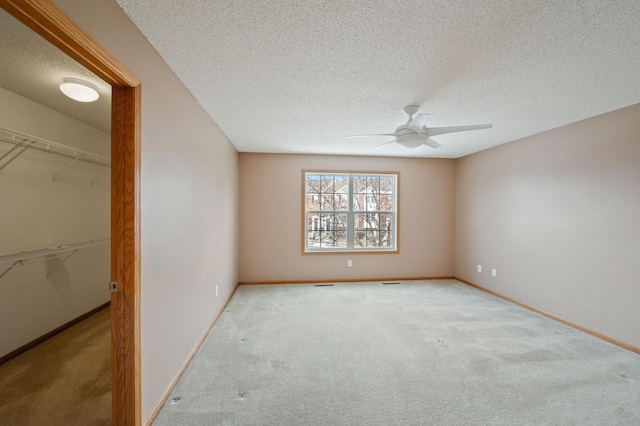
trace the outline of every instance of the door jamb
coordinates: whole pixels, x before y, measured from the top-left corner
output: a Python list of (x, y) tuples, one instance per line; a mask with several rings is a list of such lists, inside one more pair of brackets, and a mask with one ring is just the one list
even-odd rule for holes
[(0, 7), (23, 23), (112, 86), (112, 120), (111, 139), (112, 161), (111, 184), (111, 280), (118, 282), (118, 292), (111, 294), (112, 424), (116, 426), (132, 425), (137, 426), (141, 425), (140, 316), (140, 186), (141, 84), (139, 80), (48, 0), (0, 0)]

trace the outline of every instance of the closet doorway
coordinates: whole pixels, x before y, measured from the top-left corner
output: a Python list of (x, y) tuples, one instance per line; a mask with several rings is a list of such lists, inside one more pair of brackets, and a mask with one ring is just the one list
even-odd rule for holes
[[(117, 283), (117, 291), (110, 293), (111, 315), (110, 323), (111, 343), (112, 425), (133, 425), (140, 424), (139, 278), (139, 234), (140, 82), (86, 35), (48, 1), (14, 1), (0, 0), (0, 7), (48, 41), (111, 87), (111, 104), (110, 136), (111, 168), (100, 176), (92, 175), (86, 184), (98, 189), (101, 178), (111, 182), (109, 193), (110, 201), (110, 251), (110, 260), (108, 265), (110, 280)], [(38, 155), (45, 154), (47, 149), (53, 150), (54, 142), (75, 147), (76, 152), (69, 153), (67, 165), (53, 173), (52, 180), (76, 177), (74, 168), (108, 167), (100, 163), (104, 157), (96, 147), (88, 147), (54, 141), (55, 137), (44, 138), (12, 129), (13, 134), (7, 137), (22, 138), (27, 145), (16, 144), (7, 151), (0, 152), (0, 157), (9, 152), (0, 164), (17, 163), (26, 150), (39, 151)], [(48, 274), (64, 271), (64, 264), (84, 250), (101, 250), (92, 245), (99, 241), (92, 234), (91, 241), (75, 241), (71, 244), (59, 244), (29, 251), (31, 255), (43, 254), (52, 258), (56, 249), (65, 251), (65, 255), (56, 258), (56, 265), (47, 265)], [(33, 253), (40, 249), (48, 252)], [(15, 94), (3, 92), (7, 97)], [(92, 119), (79, 117), (79, 121)], [(103, 282), (105, 292), (108, 282)], [(64, 149), (56, 144), (55, 149)], [(65, 157), (60, 152), (56, 157)], [(34, 59), (26, 52), (28, 59)]]

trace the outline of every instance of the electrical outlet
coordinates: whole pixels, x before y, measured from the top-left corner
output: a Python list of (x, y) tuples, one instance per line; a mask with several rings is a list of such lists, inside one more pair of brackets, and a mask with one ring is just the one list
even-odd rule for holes
[(347, 265), (348, 267), (352, 267), (352, 260), (350, 259), (348, 260), (347, 261)]
[(497, 276), (497, 271), (496, 269), (492, 269), (492, 276), (495, 277)]
[(216, 285), (215, 288), (215, 294), (217, 298), (218, 295), (218, 285)]
[(477, 272), (482, 272), (482, 265), (477, 265)]

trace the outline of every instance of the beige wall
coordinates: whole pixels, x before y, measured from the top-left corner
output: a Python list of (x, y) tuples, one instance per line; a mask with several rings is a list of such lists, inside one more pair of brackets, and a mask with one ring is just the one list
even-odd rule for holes
[[(455, 164), (454, 160), (336, 156), (260, 154), (240, 153), (240, 281), (283, 281), (452, 276), (453, 271), (453, 255)], [(302, 255), (302, 169), (377, 171), (400, 171), (399, 254), (342, 254)], [(347, 259), (353, 259), (353, 267), (347, 268)]]
[[(454, 240), (457, 248), (455, 274), (606, 334), (639, 345), (634, 326), (639, 319), (631, 305), (638, 300), (638, 236), (638, 149), (633, 138), (640, 130), (634, 122), (638, 107), (610, 114), (460, 160), (456, 176), (456, 161), (446, 160), (241, 154), (240, 158), (225, 137), (113, 1), (54, 0), (57, 5), (143, 81), (142, 154), (142, 414), (146, 418), (239, 278), (243, 281), (337, 279), (453, 275)], [(327, 169), (388, 170), (401, 172), (400, 255), (301, 255), (301, 169)], [(475, 274), (476, 263), (498, 268), (498, 278)], [(346, 258), (354, 260), (353, 268), (346, 267)], [(220, 295), (215, 298), (215, 284), (220, 286)]]
[[(640, 319), (640, 186), (640, 105), (635, 105), (459, 159), (457, 171), (456, 249), (455, 276), (468, 280), (565, 319), (640, 348)], [(483, 273), (476, 272), (476, 264), (483, 264)], [(491, 277), (490, 268), (497, 268), (497, 277)]]
[[(110, 238), (110, 192), (109, 177), (104, 175), (105, 167), (79, 162), (68, 169), (54, 182), (51, 178), (70, 164), (70, 158), (34, 150), (28, 150), (0, 172), (0, 255), (43, 249), (54, 246)], [(51, 259), (14, 268), (0, 279), (0, 357), (109, 301), (107, 286), (110, 270), (108, 245), (93, 250), (75, 254), (58, 267), (64, 258)], [(0, 126), (6, 128), (107, 156), (110, 150), (110, 135), (42, 105), (0, 87)], [(15, 146), (0, 141), (0, 156)]]
[[(55, 4), (138, 77), (142, 82), (142, 102), (141, 253), (142, 399), (142, 416), (146, 419), (234, 287), (237, 281), (238, 201), (237, 151), (113, 0), (90, 1), (72, 0), (55, 0)], [(219, 296), (215, 295), (215, 285), (219, 285)]]

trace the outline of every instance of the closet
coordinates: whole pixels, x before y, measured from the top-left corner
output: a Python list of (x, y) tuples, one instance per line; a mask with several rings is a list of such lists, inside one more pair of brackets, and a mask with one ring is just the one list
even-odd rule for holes
[[(34, 389), (24, 390), (19, 387), (42, 372), (42, 385), (59, 394), (46, 405), (37, 398), (31, 401), (33, 415), (39, 410), (51, 410), (48, 424), (56, 424), (56, 416), (74, 425), (72, 412), (83, 408), (72, 400), (92, 391), (87, 389), (57, 388), (62, 379), (69, 379), (75, 370), (86, 376), (95, 376), (93, 382), (110, 388), (109, 333), (108, 315), (110, 264), (110, 87), (4, 12), (0, 10), (0, 54), (3, 59), (0, 69), (0, 324), (0, 401), (0, 416), (2, 424), (20, 424), (25, 418), (12, 421), (11, 406)], [(2, 376), (3, 368), (38, 348), (23, 351), (37, 343), (44, 345), (57, 338), (51, 336), (65, 326), (102, 309), (104, 320), (99, 332), (107, 336), (95, 336), (101, 347), (74, 346), (73, 356), (87, 352), (101, 360), (95, 371), (67, 364), (58, 369), (56, 353), (46, 353), (48, 371), (31, 367), (10, 374), (22, 374), (20, 381), (8, 381), (12, 377)], [(84, 78), (97, 86), (101, 100), (90, 104), (81, 104), (65, 97), (58, 87), (64, 77)], [(110, 395), (103, 395), (105, 412), (111, 415)], [(87, 329), (85, 337), (99, 333)]]

